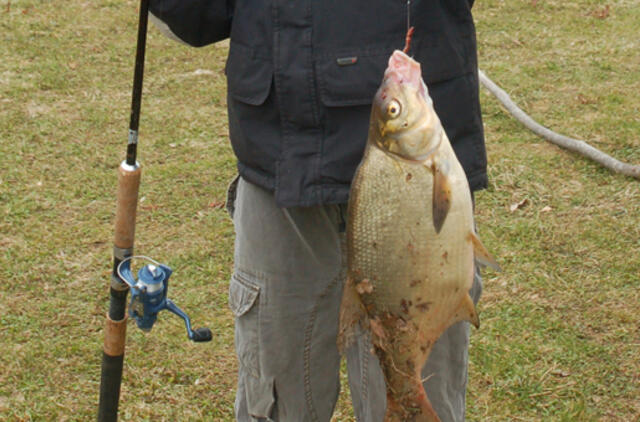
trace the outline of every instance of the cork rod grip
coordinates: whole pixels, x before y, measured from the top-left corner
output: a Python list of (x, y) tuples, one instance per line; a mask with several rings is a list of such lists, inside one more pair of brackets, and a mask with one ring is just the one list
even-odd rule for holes
[(107, 313), (103, 349), (104, 353), (109, 356), (120, 356), (124, 354), (126, 337), (127, 319), (128, 319), (126, 315), (121, 321), (113, 321)]
[(128, 169), (121, 165), (118, 171), (118, 179), (117, 202), (115, 224), (115, 234), (114, 245), (119, 248), (124, 249), (133, 248), (134, 243), (135, 231), (136, 213), (141, 172), (140, 167)]

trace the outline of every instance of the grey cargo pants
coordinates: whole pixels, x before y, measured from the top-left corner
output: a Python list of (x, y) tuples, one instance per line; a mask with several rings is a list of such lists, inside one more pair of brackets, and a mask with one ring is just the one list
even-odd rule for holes
[[(228, 208), (233, 219), (236, 233), (234, 273), (230, 282), (229, 303), (235, 317), (235, 344), (239, 367), (235, 412), (238, 422), (329, 422), (339, 393), (339, 374), (340, 358), (336, 345), (340, 303), (345, 270), (346, 258), (341, 251), (344, 240), (345, 206), (334, 205), (282, 209), (277, 207), (272, 193), (241, 179), (236, 179), (229, 189)], [(464, 421), (467, 372), (469, 329), (467, 322), (454, 325), (438, 340), (423, 371), (428, 396), (443, 422)], [(386, 403), (386, 396), (382, 372), (367, 336), (362, 336), (347, 352), (347, 366), (354, 411), (359, 422), (383, 422)], [(476, 277), (471, 295), (477, 301), (481, 292), (480, 278)]]

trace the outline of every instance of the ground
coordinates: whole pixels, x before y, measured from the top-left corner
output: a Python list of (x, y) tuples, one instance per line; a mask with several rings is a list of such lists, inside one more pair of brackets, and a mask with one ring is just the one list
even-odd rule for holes
[[(125, 153), (138, 4), (131, 0), (62, 1), (0, 0), (0, 339), (0, 420), (90, 420), (96, 414), (104, 317), (108, 303), (117, 168)], [(467, 416), (469, 421), (640, 421), (640, 184), (542, 141), (508, 117), (493, 98), (481, 92), (488, 150), (490, 187), (477, 195), (477, 217), (481, 238), (503, 267), (503, 273), (485, 272), (484, 294), (479, 306), (481, 328), (472, 332)], [(195, 326), (209, 325), (215, 337), (209, 344), (188, 343), (181, 320), (165, 312), (149, 335), (129, 326), (121, 406), (121, 420), (232, 420), (236, 365), (233, 349), (233, 320), (227, 305), (227, 289), (232, 263), (233, 229), (223, 207), (225, 187), (235, 170), (227, 135), (224, 66), (227, 44), (191, 50), (150, 31), (140, 133), (140, 159), (143, 169), (135, 250), (167, 263), (175, 270), (169, 295), (190, 314)], [(536, 119), (555, 130), (590, 142), (621, 160), (640, 163), (640, 43), (637, 36), (640, 1), (478, 0), (475, 6), (481, 67)], [(347, 393), (341, 395), (334, 421), (353, 421)]]

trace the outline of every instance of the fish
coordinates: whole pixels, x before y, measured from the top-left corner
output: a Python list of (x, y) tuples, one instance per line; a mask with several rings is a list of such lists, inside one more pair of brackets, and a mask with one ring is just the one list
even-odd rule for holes
[(391, 55), (381, 84), (373, 100), (367, 144), (363, 156), (352, 181), (347, 213), (346, 251), (347, 255), (347, 274), (341, 303), (338, 346), (342, 352), (355, 340), (358, 325), (369, 332), (385, 378), (387, 403), (384, 422), (436, 422), (440, 420), (429, 401), (423, 386), (421, 371), (435, 342), (448, 327), (459, 321), (467, 321), (479, 328), (478, 313), (469, 292), (473, 281), (476, 262), (499, 269), (499, 265), (482, 244), (475, 231), (472, 198), (466, 176), (435, 110), (426, 85), (422, 79), (421, 64), (397, 49)]

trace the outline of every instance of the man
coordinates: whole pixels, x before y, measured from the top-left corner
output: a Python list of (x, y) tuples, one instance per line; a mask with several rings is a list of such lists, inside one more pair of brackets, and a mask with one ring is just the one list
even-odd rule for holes
[[(339, 390), (339, 357), (336, 340), (345, 258), (340, 248), (344, 240), (345, 212), (350, 182), (365, 146), (371, 104), (391, 52), (405, 43), (407, 5), (401, 0), (334, 1), (234, 0), (151, 0), (151, 14), (164, 31), (193, 46), (203, 46), (230, 36), (230, 49), (226, 66), (230, 137), (240, 176), (230, 187), (228, 204), (236, 230), (234, 273), (230, 283), (230, 305), (236, 317), (236, 350), (240, 364), (235, 408), (237, 421), (330, 421)], [(416, 27), (411, 52), (422, 65), (424, 78), (444, 127), (467, 174), (472, 191), (486, 187), (486, 160), (478, 96), (475, 30), (470, 11), (472, 0), (414, 1), (411, 7), (411, 24)], [(464, 420), (468, 339), (468, 324), (463, 322), (450, 328), (439, 340), (424, 370), (426, 392), (443, 422)], [(347, 366), (355, 413), (359, 421), (382, 422), (385, 408), (384, 379), (367, 337), (362, 336), (347, 352)], [(481, 291), (479, 277), (471, 290), (476, 302)]]

